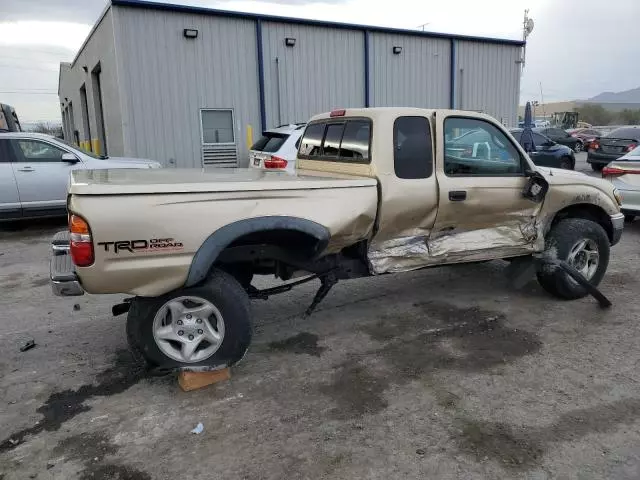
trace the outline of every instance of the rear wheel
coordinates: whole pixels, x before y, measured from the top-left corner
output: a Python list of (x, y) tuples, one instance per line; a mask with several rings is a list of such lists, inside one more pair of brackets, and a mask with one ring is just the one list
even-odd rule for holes
[(582, 152), (584, 148), (583, 143), (579, 141), (575, 144), (574, 149), (574, 151), (577, 153)]
[(144, 359), (150, 367), (158, 367), (165, 369), (184, 367), (204, 367), (221, 368), (232, 365), (241, 360), (249, 346), (251, 338), (251, 326), (250, 303), (247, 294), (237, 280), (227, 273), (216, 270), (204, 285), (191, 288), (179, 289), (162, 296), (154, 298), (137, 298), (133, 300), (127, 319), (127, 335), (130, 346), (136, 356)]
[(635, 219), (635, 215), (625, 215), (625, 221), (628, 223), (632, 223)]
[[(581, 273), (592, 285), (597, 286), (603, 278), (609, 263), (610, 246), (606, 231), (598, 224), (590, 220), (577, 218), (568, 218), (560, 221), (553, 226), (546, 238), (546, 251), (549, 255), (565, 261)], [(557, 297), (565, 299), (575, 299), (584, 297), (588, 292), (562, 270), (544, 266), (537, 274), (540, 285), (547, 291)]]
[(591, 167), (594, 171), (599, 172), (603, 170), (604, 166), (604, 165), (601, 164), (591, 163)]

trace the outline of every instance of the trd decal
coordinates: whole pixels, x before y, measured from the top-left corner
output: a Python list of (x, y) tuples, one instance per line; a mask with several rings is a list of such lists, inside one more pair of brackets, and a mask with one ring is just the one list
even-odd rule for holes
[(110, 242), (98, 242), (97, 245), (104, 247), (104, 251), (108, 252), (112, 251), (117, 254), (123, 251), (133, 253), (155, 251), (171, 251), (180, 250), (183, 248), (183, 244), (172, 238), (157, 238), (159, 239), (141, 240), (125, 240)]

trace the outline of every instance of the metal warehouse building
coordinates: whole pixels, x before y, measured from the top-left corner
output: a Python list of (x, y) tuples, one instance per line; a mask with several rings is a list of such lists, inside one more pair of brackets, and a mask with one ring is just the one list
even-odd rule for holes
[(507, 125), (516, 125), (523, 42), (294, 19), (129, 0), (111, 0), (72, 63), (60, 64), (59, 93), (65, 137), (97, 153), (149, 158), (162, 162), (165, 166), (198, 167), (205, 165), (247, 165), (249, 145), (265, 128), (306, 121), (311, 115), (338, 107), (395, 106), (454, 108), (486, 112)]

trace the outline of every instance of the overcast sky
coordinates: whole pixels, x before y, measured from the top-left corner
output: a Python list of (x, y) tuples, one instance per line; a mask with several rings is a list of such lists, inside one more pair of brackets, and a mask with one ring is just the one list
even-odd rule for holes
[[(640, 10), (640, 0), (380, 0), (332, 0), (179, 0), (171, 2), (225, 9), (413, 29), (424, 23), (427, 30), (463, 34), (519, 39), (524, 9), (529, 8), (536, 26), (528, 41), (526, 66), (521, 89), (523, 101), (530, 99), (540, 100), (540, 83), (545, 101), (584, 99), (605, 91), (619, 91), (640, 87), (640, 64), (635, 57), (638, 51), (637, 27)], [(57, 93), (59, 61), (71, 61), (106, 4), (106, 0), (0, 0), (0, 101), (14, 106), (24, 123), (38, 120), (59, 121), (60, 115)]]

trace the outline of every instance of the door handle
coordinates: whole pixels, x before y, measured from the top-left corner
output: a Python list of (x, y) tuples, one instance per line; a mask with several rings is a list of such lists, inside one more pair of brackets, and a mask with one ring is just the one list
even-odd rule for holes
[(448, 196), (450, 201), (462, 201), (466, 200), (467, 196), (467, 192), (465, 191), (450, 191)]
[(32, 167), (26, 166), (28, 167), (24, 167), (17, 170), (19, 171), (24, 172), (31, 172), (35, 171)]

